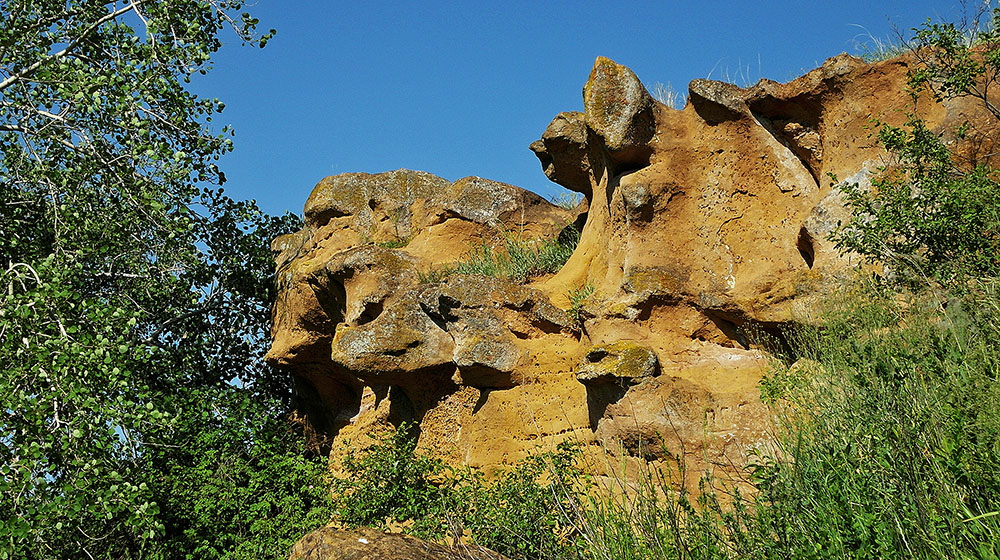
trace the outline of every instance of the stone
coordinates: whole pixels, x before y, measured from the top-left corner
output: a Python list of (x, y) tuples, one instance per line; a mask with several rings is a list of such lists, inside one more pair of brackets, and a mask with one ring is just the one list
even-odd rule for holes
[(289, 555), (289, 560), (487, 560), (508, 560), (504, 556), (476, 545), (462, 545), (448, 546), (427, 541), (408, 535), (381, 532), (368, 528), (361, 528), (349, 530), (325, 527), (307, 534), (294, 545)]
[[(409, 227), (403, 216), (394, 215), (403, 211), (416, 200), (432, 198), (451, 184), (447, 180), (426, 172), (401, 169), (377, 174), (359, 173), (348, 173), (325, 178), (315, 186), (306, 203), (304, 213), (307, 227), (320, 227), (333, 218), (349, 216), (354, 218), (356, 227), (362, 230), (372, 226), (382, 216), (394, 216), (404, 230)], [(404, 231), (404, 236), (410, 232)]]
[(576, 379), (585, 385), (626, 384), (633, 384), (658, 374), (658, 360), (656, 354), (649, 348), (631, 341), (620, 341), (594, 346), (588, 350), (576, 372)]
[(520, 216), (539, 206), (550, 206), (542, 197), (511, 185), (478, 177), (466, 177), (453, 182), (443, 193), (439, 200), (447, 215), (456, 216), (479, 224), (514, 229)]
[(587, 128), (583, 112), (560, 112), (551, 122), (543, 133), (541, 138), (529, 146), (541, 162), (543, 171), (550, 180), (570, 190), (584, 194), (588, 199), (591, 195), (591, 172), (587, 141)]
[(452, 363), (455, 347), (453, 338), (429, 317), (418, 303), (416, 293), (412, 292), (401, 298), (373, 320), (363, 325), (353, 326), (341, 323), (333, 336), (331, 357), (334, 364), (347, 370), (366, 383), (395, 385), (414, 383), (416, 374), (443, 370), (442, 366)]
[(745, 104), (746, 93), (739, 87), (729, 83), (705, 79), (694, 79), (689, 86), (689, 101), (700, 116), (710, 124), (715, 124), (729, 120), (736, 120), (749, 115), (749, 110)]
[[(666, 467), (679, 458), (692, 473), (710, 468), (737, 474), (751, 450), (767, 447), (772, 425), (758, 388), (768, 363), (746, 331), (773, 333), (814, 320), (814, 303), (858, 262), (855, 257), (840, 254), (827, 237), (850, 216), (830, 175), (861, 182), (876, 179), (883, 151), (869, 136), (872, 116), (898, 127), (914, 109), (936, 133), (979, 118), (963, 99), (941, 105), (921, 96), (915, 108), (904, 90), (913, 59), (904, 57), (871, 65), (843, 55), (787, 84), (764, 80), (749, 88), (696, 79), (688, 106), (676, 111), (650, 101), (634, 73), (611, 60), (598, 59), (584, 89), (584, 111), (558, 113), (531, 148), (548, 178), (587, 197), (585, 212), (567, 212), (513, 186), (472, 176), (452, 183), (410, 171), (325, 178), (307, 205), (307, 227), (275, 241), (278, 288), (270, 362), (290, 372), (310, 396), (304, 406), (334, 448), (404, 420), (419, 422), (419, 446), (453, 463), (493, 469), (570, 439), (582, 443), (586, 453), (601, 453), (621, 441), (629, 459)], [(558, 272), (519, 284), (494, 278), (458, 275), (427, 284), (428, 274), (482, 244), (500, 247), (508, 234), (551, 239), (576, 218), (582, 227), (577, 248)], [(587, 463), (595, 478), (607, 474), (602, 457)], [(987, 141), (980, 156), (996, 151)], [(659, 448), (643, 447), (656, 438)]]
[(657, 128), (653, 111), (654, 101), (636, 75), (628, 68), (604, 57), (598, 57), (583, 91), (586, 125), (603, 139), (605, 147), (616, 161), (622, 162), (642, 159), (643, 152), (648, 159), (648, 144)]

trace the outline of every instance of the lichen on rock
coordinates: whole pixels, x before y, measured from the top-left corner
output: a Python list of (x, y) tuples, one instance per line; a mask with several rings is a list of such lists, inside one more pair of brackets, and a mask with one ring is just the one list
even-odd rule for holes
[(576, 371), (576, 379), (586, 385), (602, 385), (611, 383), (626, 384), (633, 384), (658, 374), (658, 360), (656, 354), (649, 348), (631, 341), (619, 341), (591, 347)]
[[(588, 198), (583, 213), (561, 209), (518, 187), (473, 176), (453, 182), (417, 171), (341, 175), (321, 180), (306, 205), (306, 229), (274, 241), (279, 289), (269, 362), (289, 371), (309, 395), (309, 413), (329, 418), (317, 426), (338, 444), (402, 419), (420, 422), (420, 445), (455, 462), (484, 467), (514, 462), (539, 445), (550, 446), (572, 437), (596, 450), (620, 440), (636, 460), (647, 460), (639, 442), (663, 437), (651, 461), (679, 454), (696, 471), (710, 464), (740, 465), (748, 450), (766, 441), (771, 426), (758, 389), (765, 362), (746, 330), (761, 329), (770, 333), (809, 319), (811, 302), (855, 263), (827, 238), (847, 217), (837, 189), (825, 177), (869, 181), (883, 150), (868, 138), (871, 116), (899, 125), (912, 102), (903, 91), (909, 58), (869, 65), (843, 54), (801, 77), (785, 84), (764, 80), (749, 88), (705, 80), (691, 82), (691, 103), (677, 111), (653, 102), (633, 71), (606, 58), (597, 58), (583, 91), (584, 112), (559, 112), (532, 146), (547, 178)], [(500, 242), (513, 232), (550, 240), (576, 218), (582, 226), (578, 246), (557, 273), (519, 283), (484, 276), (456, 275), (429, 284), (421, 273), (456, 262), (474, 246)], [(959, 101), (942, 108), (924, 107), (932, 130), (968, 114)], [(593, 295), (577, 318), (570, 317), (571, 295), (584, 288)], [(373, 404), (362, 404), (362, 395), (378, 395)]]

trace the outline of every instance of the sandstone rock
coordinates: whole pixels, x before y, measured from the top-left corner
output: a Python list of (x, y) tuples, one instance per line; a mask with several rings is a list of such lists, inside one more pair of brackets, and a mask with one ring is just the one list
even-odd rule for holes
[(592, 186), (590, 181), (591, 173), (587, 141), (587, 130), (583, 112), (564, 112), (557, 115), (551, 122), (540, 139), (531, 144), (530, 148), (540, 160), (544, 173), (550, 180), (571, 190), (582, 193), (589, 198)]
[(705, 121), (711, 124), (715, 124), (729, 120), (737, 120), (749, 114), (749, 110), (745, 103), (746, 93), (743, 89), (729, 83), (705, 79), (696, 79), (689, 84), (689, 99), (692, 106)]
[(331, 528), (321, 528), (306, 535), (294, 545), (289, 555), (289, 560), (486, 560), (506, 560), (505, 556), (475, 545), (465, 545), (447, 546), (426, 541), (408, 535), (383, 533), (369, 528), (360, 528), (352, 530), (339, 530)]
[(457, 368), (457, 377), (461, 384), (477, 387), (509, 387), (517, 382), (516, 371), (526, 358), (526, 352), (518, 343), (518, 336), (538, 335), (548, 332), (574, 335), (578, 330), (569, 315), (550, 304), (540, 292), (491, 277), (458, 275), (448, 279), (442, 284), (428, 288), (421, 297), (424, 309), (436, 324), (441, 325), (453, 338), (455, 346), (453, 360)]
[(612, 343), (594, 346), (586, 354), (576, 373), (577, 380), (586, 385), (623, 384), (637, 383), (658, 373), (658, 361), (655, 353), (648, 347), (628, 341), (620, 341)]
[[(306, 224), (311, 227), (321, 226), (333, 218), (348, 216), (354, 217), (357, 229), (364, 229), (373, 225), (378, 218), (406, 212), (407, 207), (418, 199), (431, 199), (450, 184), (447, 180), (425, 172), (401, 169), (378, 174), (350, 173), (329, 177), (317, 184), (306, 203), (304, 211)], [(406, 231), (401, 232), (404, 237), (409, 235), (408, 216), (398, 215), (397, 224)]]
[(418, 302), (418, 292), (409, 292), (372, 321), (363, 325), (352, 326), (342, 323), (337, 327), (332, 343), (332, 361), (366, 383), (397, 385), (415, 383), (414, 375), (420, 373), (431, 373), (452, 362), (455, 346), (453, 338), (433, 321), (423, 310)]
[(456, 216), (479, 224), (514, 229), (519, 223), (522, 214), (536, 214), (535, 209), (541, 207), (547, 211), (551, 206), (542, 197), (515, 186), (478, 177), (466, 177), (451, 184), (438, 198), (447, 215)]
[[(904, 91), (909, 58), (868, 65), (844, 54), (788, 84), (763, 80), (749, 89), (702, 79), (691, 84), (691, 103), (679, 111), (652, 102), (632, 71), (605, 58), (598, 59), (584, 89), (584, 112), (559, 113), (532, 147), (549, 179), (588, 197), (578, 248), (558, 273), (523, 285), (477, 276), (454, 276), (435, 284), (420, 284), (421, 273), (458, 258), (473, 245), (501, 241), (511, 230), (552, 237), (577, 216), (512, 186), (476, 178), (450, 182), (406, 170), (377, 175), (351, 174), (322, 180), (307, 205), (307, 228), (274, 241), (280, 283), (270, 361), (292, 372), (311, 394), (309, 405), (335, 443), (363, 440), (365, 433), (404, 419), (420, 421), (420, 446), (451, 461), (486, 468), (515, 462), (533, 450), (574, 438), (595, 454), (621, 443), (631, 461), (685, 461), (690, 472), (739, 467), (749, 452), (766, 445), (771, 428), (768, 409), (760, 402), (758, 383), (767, 366), (748, 331), (779, 335), (783, 327), (810, 320), (812, 303), (855, 263), (830, 243), (828, 234), (847, 218), (839, 192), (825, 177), (868, 181), (884, 153), (869, 136), (872, 116), (897, 126), (914, 107)], [(976, 117), (962, 100), (941, 106), (921, 97), (916, 108), (936, 131)], [(995, 149), (987, 138), (970, 158), (991, 156)]]
[(583, 90), (585, 112), (584, 116), (587, 126), (601, 137), (613, 160), (621, 164), (647, 162), (650, 151), (647, 146), (657, 128), (653, 111), (654, 101), (637, 77), (630, 69), (604, 57), (598, 57)]

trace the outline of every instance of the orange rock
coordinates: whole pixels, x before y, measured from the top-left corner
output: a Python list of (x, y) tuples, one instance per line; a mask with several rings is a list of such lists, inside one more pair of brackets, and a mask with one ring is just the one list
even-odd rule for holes
[[(783, 327), (812, 320), (811, 304), (858, 263), (826, 239), (848, 216), (834, 180), (870, 183), (886, 156), (872, 136), (872, 118), (899, 125), (914, 102), (903, 92), (909, 58), (870, 64), (843, 54), (785, 85), (765, 80), (748, 89), (709, 80), (692, 81), (688, 105), (679, 111), (653, 101), (633, 72), (605, 58), (598, 58), (584, 90), (584, 112), (559, 113), (532, 147), (549, 179), (586, 196), (584, 223), (576, 251), (558, 273), (522, 286), (487, 277), (454, 276), (435, 284), (420, 283), (428, 268), (457, 260), (469, 247), (514, 233), (532, 237), (553, 237), (577, 216), (514, 186), (472, 177), (451, 183), (425, 173), (403, 170), (376, 175), (350, 174), (322, 180), (306, 204), (306, 230), (276, 240), (279, 291), (270, 361), (294, 374), (305, 396), (306, 414), (337, 443), (406, 419), (420, 422), (420, 445), (453, 461), (487, 468), (515, 461), (536, 450), (570, 439), (583, 443), (590, 471), (599, 476), (613, 467), (598, 459), (606, 448), (619, 449), (632, 461), (668, 461), (680, 455), (692, 471), (733, 468), (768, 445), (769, 412), (759, 399), (758, 383), (769, 361), (753, 342), (763, 334), (780, 341)], [(941, 131), (979, 114), (960, 101), (939, 105), (921, 97), (915, 109)]]

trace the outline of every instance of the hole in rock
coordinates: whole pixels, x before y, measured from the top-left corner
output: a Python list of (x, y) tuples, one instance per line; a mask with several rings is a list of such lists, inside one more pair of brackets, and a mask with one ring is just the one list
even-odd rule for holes
[(804, 226), (800, 229), (796, 244), (798, 250), (804, 261), (810, 269), (813, 267), (815, 258), (815, 250), (812, 237), (808, 232)]
[(367, 301), (362, 311), (357, 318), (355, 322), (355, 326), (360, 326), (369, 323), (382, 314), (384, 305), (384, 301)]

